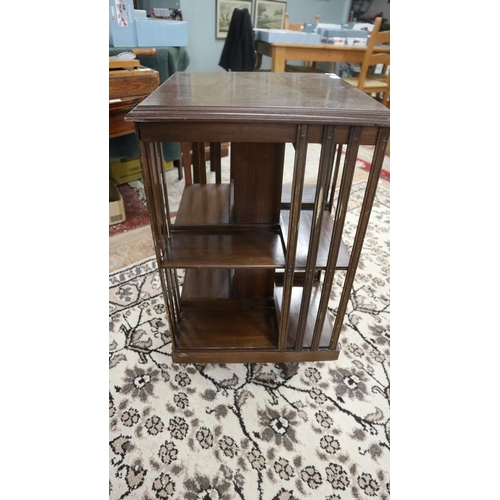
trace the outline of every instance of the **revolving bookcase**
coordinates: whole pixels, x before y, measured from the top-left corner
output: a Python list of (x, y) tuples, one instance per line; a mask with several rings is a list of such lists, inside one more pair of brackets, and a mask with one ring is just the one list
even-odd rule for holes
[[(339, 79), (325, 74), (255, 72), (178, 73), (171, 77), (127, 115), (135, 124), (154, 243), (172, 341), (172, 360), (181, 363), (275, 363), (292, 365), (302, 361), (335, 360), (339, 357), (338, 341), (359, 259), (389, 135), (389, 110), (374, 99)], [(194, 163), (193, 182), (185, 186), (174, 223), (168, 201), (168, 191), (159, 145), (163, 142), (192, 142), (194, 152), (210, 144), (215, 181), (210, 183), (203, 154)], [(343, 242), (344, 227), (359, 145), (373, 145), (373, 157), (353, 242), (349, 249)], [(307, 146), (311, 143), (321, 143), (321, 154), (314, 182), (305, 182)], [(222, 182), (220, 172), (220, 143), (230, 142), (230, 170), (228, 182)], [(283, 165), (286, 143), (293, 143), (295, 150), (292, 180), (284, 182)], [(335, 272), (344, 272), (342, 292), (333, 298), (331, 293)], [(328, 307), (337, 308), (333, 318)]]

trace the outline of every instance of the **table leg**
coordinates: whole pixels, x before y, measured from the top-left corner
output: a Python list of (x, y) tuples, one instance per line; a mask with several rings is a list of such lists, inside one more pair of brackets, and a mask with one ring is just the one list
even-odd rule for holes
[(285, 51), (283, 48), (274, 46), (272, 49), (272, 53), (271, 72), (285, 72)]

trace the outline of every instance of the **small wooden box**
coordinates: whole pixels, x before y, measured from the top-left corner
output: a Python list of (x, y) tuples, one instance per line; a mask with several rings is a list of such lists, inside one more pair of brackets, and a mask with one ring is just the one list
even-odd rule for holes
[(139, 68), (131, 69), (118, 69), (109, 71), (109, 99), (139, 96), (146, 96), (153, 92), (159, 85), (159, 72), (151, 69), (141, 66)]
[(133, 122), (125, 122), (125, 118), (126, 114), (141, 102), (146, 97), (158, 87), (159, 83), (159, 72), (148, 68), (140, 66), (138, 68), (126, 69), (109, 69), (109, 137), (113, 138), (129, 134), (134, 133), (135, 129)]

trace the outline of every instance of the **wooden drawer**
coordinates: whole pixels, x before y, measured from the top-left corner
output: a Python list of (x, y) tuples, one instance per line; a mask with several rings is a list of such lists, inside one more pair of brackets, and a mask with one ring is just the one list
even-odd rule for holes
[(148, 95), (158, 87), (159, 83), (159, 72), (142, 66), (137, 69), (113, 70), (109, 70), (109, 99)]

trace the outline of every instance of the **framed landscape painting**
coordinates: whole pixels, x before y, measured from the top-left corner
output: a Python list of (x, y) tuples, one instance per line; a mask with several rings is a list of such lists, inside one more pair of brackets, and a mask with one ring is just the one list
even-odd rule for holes
[(226, 39), (233, 11), (235, 8), (242, 9), (247, 8), (251, 17), (252, 13), (252, 0), (217, 0), (216, 19), (216, 39)]
[(283, 29), (287, 3), (278, 1), (256, 0), (254, 20), (254, 27), (261, 29)]

